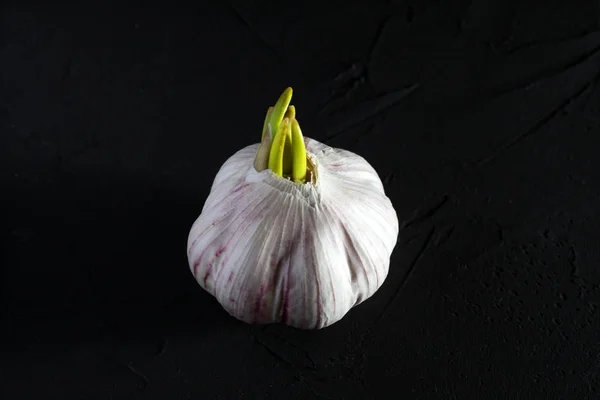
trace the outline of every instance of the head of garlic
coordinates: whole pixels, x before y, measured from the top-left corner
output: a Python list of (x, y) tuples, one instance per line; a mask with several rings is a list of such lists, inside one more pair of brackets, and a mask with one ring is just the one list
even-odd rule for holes
[(191, 271), (201, 287), (214, 296), (229, 314), (248, 323), (282, 323), (302, 329), (316, 329), (328, 326), (342, 319), (349, 310), (370, 297), (380, 288), (388, 273), (391, 253), (397, 242), (399, 225), (396, 213), (374, 168), (363, 158), (349, 151), (332, 148), (315, 140), (303, 137), (295, 115), (295, 108), (290, 105), (292, 90), (288, 87), (274, 107), (269, 108), (263, 129), (262, 142), (239, 150), (223, 164), (215, 178), (209, 195), (189, 234), (187, 254)]

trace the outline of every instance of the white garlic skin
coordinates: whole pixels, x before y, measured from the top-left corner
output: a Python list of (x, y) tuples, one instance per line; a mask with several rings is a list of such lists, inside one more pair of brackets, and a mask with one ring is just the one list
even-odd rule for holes
[(258, 144), (251, 145), (239, 151), (227, 160), (216, 175), (211, 190), (200, 215), (191, 228), (188, 239), (188, 258), (191, 271), (201, 287), (214, 296), (226, 311), (243, 322), (260, 324), (281, 323), (304, 329), (319, 329), (340, 321), (349, 310), (374, 294), (387, 278), (391, 253), (397, 242), (399, 226), (396, 213), (377, 173), (365, 159), (351, 152), (332, 148), (313, 139), (305, 138), (307, 153), (317, 171), (316, 183), (298, 184), (277, 176), (271, 170), (255, 171), (253, 164)]

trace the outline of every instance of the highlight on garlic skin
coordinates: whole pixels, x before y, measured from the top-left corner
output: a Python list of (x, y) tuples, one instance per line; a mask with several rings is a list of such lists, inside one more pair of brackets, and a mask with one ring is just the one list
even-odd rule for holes
[(269, 108), (264, 123), (261, 142), (241, 149), (223, 164), (216, 176), (201, 213), (191, 228), (188, 239), (187, 254), (191, 271), (201, 287), (214, 296), (229, 314), (244, 322), (257, 324), (280, 323), (303, 329), (319, 329), (339, 321), (354, 307), (370, 297), (380, 288), (387, 276), (392, 251), (396, 245), (399, 227), (397, 215), (376, 171), (365, 159), (349, 151), (333, 148), (303, 135), (297, 120), (295, 107), (291, 105), (292, 89), (287, 87), (274, 107)]

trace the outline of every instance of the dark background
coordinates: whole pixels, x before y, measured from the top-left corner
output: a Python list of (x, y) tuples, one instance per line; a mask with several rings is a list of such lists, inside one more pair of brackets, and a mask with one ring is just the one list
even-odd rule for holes
[[(600, 115), (600, 4), (596, 1), (365, 1), (299, 2), (239, 1), (217, 5), (200, 2), (125, 7), (108, 2), (79, 6), (3, 5), (0, 63), (0, 151), (2, 239), (0, 396), (4, 399), (228, 399), (545, 398), (598, 398), (600, 367), (599, 183)], [(335, 325), (319, 331), (301, 331), (282, 326), (250, 326), (232, 319), (194, 280), (186, 263), (187, 231), (199, 213), (219, 166), (238, 149), (258, 141), (266, 109), (288, 85), (295, 89), (294, 101), (305, 135), (361, 154), (378, 170), (402, 224), (388, 277), (381, 290)]]

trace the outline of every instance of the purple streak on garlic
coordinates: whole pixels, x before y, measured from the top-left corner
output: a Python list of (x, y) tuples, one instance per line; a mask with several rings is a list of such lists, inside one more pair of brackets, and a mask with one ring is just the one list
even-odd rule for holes
[(311, 182), (300, 184), (277, 176), (268, 168), (258, 173), (253, 165), (259, 144), (249, 145), (228, 159), (217, 174), (201, 214), (192, 226), (188, 240), (188, 257), (191, 269), (200, 286), (214, 296), (226, 311), (236, 318), (249, 323), (282, 323), (302, 329), (316, 329), (328, 326), (342, 319), (349, 310), (374, 294), (387, 278), (391, 253), (396, 244), (399, 226), (397, 216), (377, 173), (365, 159), (349, 151), (331, 148), (313, 139), (304, 138), (308, 159), (315, 170)]

